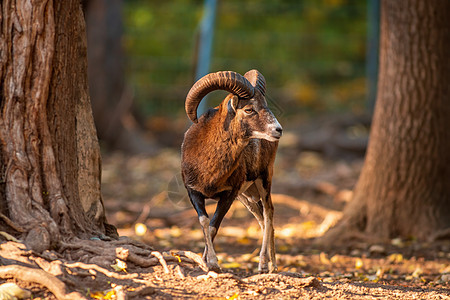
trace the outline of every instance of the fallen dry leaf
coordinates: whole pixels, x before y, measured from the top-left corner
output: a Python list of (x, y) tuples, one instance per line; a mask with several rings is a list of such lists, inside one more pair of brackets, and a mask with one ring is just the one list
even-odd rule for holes
[(111, 266), (116, 272), (120, 272), (122, 271), (126, 273), (127, 264), (123, 261), (119, 259), (116, 259), (116, 264), (111, 265)]

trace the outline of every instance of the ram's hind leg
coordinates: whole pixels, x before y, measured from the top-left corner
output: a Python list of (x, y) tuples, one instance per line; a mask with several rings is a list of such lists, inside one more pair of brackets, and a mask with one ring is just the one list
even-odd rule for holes
[(263, 209), (262, 203), (261, 201), (255, 202), (253, 198), (249, 195), (245, 193), (238, 196), (239, 201), (249, 210), (256, 219), (262, 231), (264, 232), (264, 228)]
[(263, 273), (268, 272), (272, 273), (277, 271), (275, 249), (274, 232), (273, 221), (274, 209), (270, 193), (270, 183), (267, 183), (265, 187), (261, 180), (256, 180), (255, 183), (258, 189), (261, 199), (263, 207), (263, 211), (264, 227), (263, 238), (260, 255), (259, 271)]
[(268, 268), (269, 272), (272, 273), (277, 271), (276, 258), (275, 240), (274, 235), (274, 229), (273, 222), (274, 208), (271, 197), (269, 192), (266, 197), (266, 201), (263, 201), (264, 208), (264, 212), (268, 212), (264, 216), (265, 224), (267, 232), (268, 238), (268, 242), (267, 248), (269, 257)]

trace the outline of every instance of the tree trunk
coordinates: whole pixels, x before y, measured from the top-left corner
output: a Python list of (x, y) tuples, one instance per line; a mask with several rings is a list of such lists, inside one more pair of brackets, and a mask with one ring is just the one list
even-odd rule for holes
[(366, 158), (359, 180), (355, 188), (353, 200), (345, 210), (343, 220), (326, 234), (322, 241), (329, 242), (346, 237), (345, 233), (355, 229), (366, 236), (384, 240), (395, 237), (416, 238), (423, 240), (435, 239), (450, 229), (450, 33), (450, 1), (433, 0), (395, 1), (386, 0), (382, 2), (381, 21), (381, 38), (380, 69), (377, 100)]
[(37, 251), (42, 251), (57, 245), (60, 240), (77, 236), (83, 238), (111, 233), (115, 230), (106, 223), (100, 188), (101, 165), (100, 153), (88, 94), (85, 25), (79, 0), (51, 1), (33, 1), (3, 0), (0, 5), (1, 15), (0, 76), (1, 80), (0, 119), (0, 187), (1, 228), (20, 236), (29, 247)]

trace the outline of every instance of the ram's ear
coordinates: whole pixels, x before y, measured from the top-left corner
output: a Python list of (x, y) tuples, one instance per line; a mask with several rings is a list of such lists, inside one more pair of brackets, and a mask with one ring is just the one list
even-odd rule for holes
[(225, 120), (223, 124), (223, 129), (228, 132), (231, 121), (235, 118), (234, 117), (236, 116), (236, 111), (238, 106), (239, 100), (238, 96), (235, 95), (234, 94), (228, 102), (227, 107), (228, 112)]
[(236, 112), (238, 105), (239, 101), (239, 97), (235, 95), (233, 95), (229, 102), (229, 109), (231, 109), (235, 112)]

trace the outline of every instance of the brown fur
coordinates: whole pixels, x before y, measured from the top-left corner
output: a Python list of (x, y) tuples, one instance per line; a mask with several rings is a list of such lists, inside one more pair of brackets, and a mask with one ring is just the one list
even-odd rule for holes
[(219, 106), (209, 111), (200, 118), (198, 123), (192, 125), (186, 133), (182, 148), (182, 173), (185, 185), (197, 191), (210, 198), (214, 198), (221, 191), (235, 189), (239, 190), (245, 181), (253, 181), (258, 178), (263, 178), (263, 182), (270, 183), (272, 175), (272, 168), (277, 148), (279, 142), (271, 142), (260, 139), (249, 139), (249, 133), (242, 129), (238, 115), (234, 117), (227, 128), (223, 127), (229, 117), (229, 102), (234, 95), (230, 94)]
[[(207, 112), (186, 131), (182, 149), (182, 176), (191, 201), (198, 214), (205, 238), (205, 246), (204, 259), (211, 270), (220, 271), (213, 245), (213, 241), (222, 220), (236, 198), (240, 200), (256, 218), (263, 231), (263, 240), (260, 253), (259, 271), (264, 272), (276, 272), (276, 265), (273, 222), (273, 207), (270, 194), (274, 160), (282, 128), (268, 107), (264, 97), (258, 89), (252, 99), (238, 99), (237, 95), (229, 94), (219, 106)], [(210, 220), (205, 208), (205, 198), (212, 198), (218, 200), (216, 211)]]

